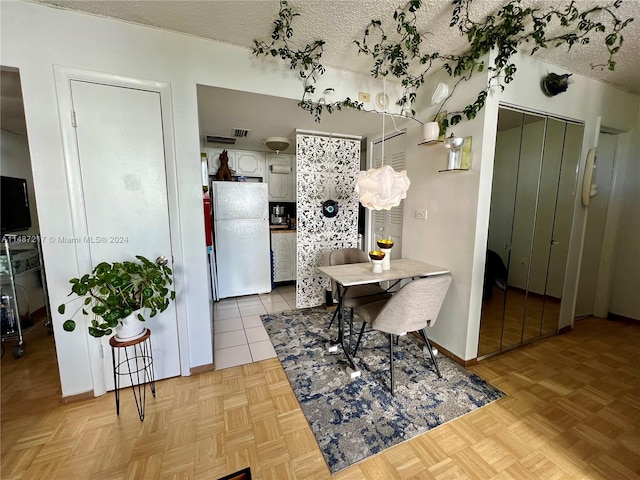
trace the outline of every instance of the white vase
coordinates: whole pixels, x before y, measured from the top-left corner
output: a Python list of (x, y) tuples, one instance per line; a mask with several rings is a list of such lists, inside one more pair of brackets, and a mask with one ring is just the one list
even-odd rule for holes
[(141, 337), (145, 332), (146, 328), (144, 323), (137, 318), (138, 311), (136, 311), (124, 318), (119, 320), (118, 324), (115, 328), (115, 338), (120, 341), (129, 341)]
[(382, 270), (390, 270), (391, 251), (390, 247), (389, 249), (381, 248), (381, 251), (385, 253), (385, 255), (382, 261)]
[(383, 270), (382, 265), (383, 261), (381, 258), (380, 260), (372, 259), (372, 272), (375, 273), (382, 273)]

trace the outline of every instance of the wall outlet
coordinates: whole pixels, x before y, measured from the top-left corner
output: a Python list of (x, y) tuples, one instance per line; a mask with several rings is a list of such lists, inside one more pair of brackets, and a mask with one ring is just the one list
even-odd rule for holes
[(370, 102), (370, 94), (366, 92), (359, 92), (358, 96), (358, 100), (363, 103), (367, 103)]
[(425, 210), (416, 210), (415, 213), (415, 218), (421, 220), (427, 220), (427, 211)]

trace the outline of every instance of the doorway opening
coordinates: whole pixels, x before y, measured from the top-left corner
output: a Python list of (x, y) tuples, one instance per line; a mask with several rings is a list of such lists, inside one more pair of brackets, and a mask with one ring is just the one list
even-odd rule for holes
[(24, 354), (33, 355), (37, 349), (47, 350), (47, 355), (55, 357), (42, 252), (40, 244), (41, 239), (24, 108), (19, 69), (0, 66), (1, 153), (2, 189), (2, 229), (0, 294), (3, 372), (12, 355), (16, 360), (15, 368), (19, 369), (20, 359)]

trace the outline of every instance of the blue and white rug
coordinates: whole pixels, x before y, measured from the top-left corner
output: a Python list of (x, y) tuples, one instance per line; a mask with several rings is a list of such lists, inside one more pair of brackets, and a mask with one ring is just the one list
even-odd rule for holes
[[(329, 332), (328, 325), (332, 314), (321, 308), (314, 308), (261, 316), (263, 322), (294, 391), (332, 474), (361, 460), (501, 398), (502, 392), (441, 354), (437, 357), (442, 376), (438, 379), (430, 360), (426, 359), (418, 340), (409, 335), (401, 337), (395, 352), (395, 397), (390, 394), (388, 337), (378, 331), (366, 331), (355, 360), (363, 374), (354, 380), (346, 372), (347, 363), (341, 352), (330, 354), (325, 349), (325, 343), (336, 336), (337, 320)], [(354, 330), (360, 326), (356, 320)]]

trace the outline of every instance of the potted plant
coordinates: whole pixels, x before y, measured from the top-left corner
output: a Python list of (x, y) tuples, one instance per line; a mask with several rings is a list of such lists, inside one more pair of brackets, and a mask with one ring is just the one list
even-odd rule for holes
[(75, 331), (76, 324), (73, 318), (78, 312), (93, 317), (88, 327), (88, 334), (97, 338), (116, 332), (116, 337), (121, 340), (130, 340), (144, 333), (144, 310), (148, 310), (149, 319), (166, 310), (175, 298), (175, 291), (169, 288), (172, 284), (172, 271), (164, 257), (160, 257), (155, 264), (143, 256), (137, 255), (136, 261), (104, 262), (97, 265), (91, 273), (69, 280), (72, 285), (70, 294), (77, 297), (57, 307), (60, 314), (65, 314), (67, 303), (82, 300), (81, 304), (63, 325), (65, 331)]

